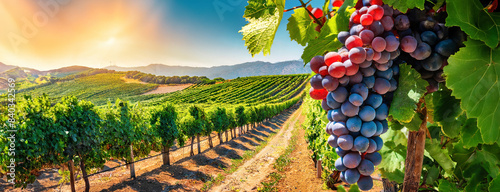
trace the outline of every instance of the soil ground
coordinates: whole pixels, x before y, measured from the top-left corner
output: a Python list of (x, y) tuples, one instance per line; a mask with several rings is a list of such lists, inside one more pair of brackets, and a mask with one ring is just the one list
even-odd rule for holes
[[(186, 84), (170, 85), (166, 85), (160, 84), (162, 85), (158, 85), (158, 87), (152, 90), (142, 94), (143, 95), (157, 94), (161, 94), (173, 92), (177, 91), (182, 90), (194, 84)], [(126, 83), (133, 83), (144, 84), (148, 84), (148, 83), (140, 81), (141, 80), (127, 78), (125, 77), (121, 77), (122, 80)]]

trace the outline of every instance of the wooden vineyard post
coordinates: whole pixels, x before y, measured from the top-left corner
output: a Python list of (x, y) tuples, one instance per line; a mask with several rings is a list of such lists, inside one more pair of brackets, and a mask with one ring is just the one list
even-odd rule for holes
[(169, 149), (168, 147), (164, 145), (162, 149), (162, 155), (163, 165), (170, 165), (169, 156)]
[(202, 153), (201, 152), (200, 139), (200, 134), (197, 134), (197, 140), (198, 146), (197, 144), (198, 150), (198, 154)]
[(316, 165), (317, 171), (317, 178), (321, 178), (322, 172), (322, 160), (318, 160), (317, 163), (317, 167)]
[(70, 173), (70, 182), (71, 190), (72, 192), (76, 192), (75, 184), (74, 169), (74, 164), (73, 160), (69, 160), (68, 165), (68, 166)]
[(130, 153), (131, 159), (130, 170), (131, 178), (135, 179), (136, 178), (135, 171), (134, 160), (133, 145), (130, 145)]
[(383, 178), (382, 180), (383, 186), (383, 191), (386, 192), (398, 192), (398, 187), (397, 182), (391, 181), (390, 181), (387, 179)]
[[(427, 132), (427, 123), (426, 118), (424, 118), (420, 126), (418, 131), (410, 131), (408, 137), (407, 153), (405, 161), (405, 173), (403, 187), (403, 192), (417, 192), (419, 188), (424, 155), (426, 134)], [(426, 109), (421, 107), (426, 103), (423, 98), (419, 101), (417, 112), (420, 112), (423, 116), (423, 117), (427, 117)]]

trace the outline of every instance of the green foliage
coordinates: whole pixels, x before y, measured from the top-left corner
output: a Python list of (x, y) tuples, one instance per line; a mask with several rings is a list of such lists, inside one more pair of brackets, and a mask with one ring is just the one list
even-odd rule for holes
[[(479, 0), (463, 0), (459, 1), (451, 0), (447, 0), (446, 3), (448, 15), (446, 19), (445, 26), (458, 26), (465, 32), (473, 39), (483, 41), (488, 46), (493, 49), (498, 47), (500, 40), (500, 13), (496, 12), (488, 13)], [(474, 58), (483, 58), (479, 55), (475, 55)]]
[(246, 124), (248, 122), (248, 118), (246, 113), (245, 112), (245, 108), (246, 107), (241, 106), (237, 107), (235, 111), (236, 119), (236, 125), (238, 126), (242, 126)]
[(214, 131), (221, 133), (227, 129), (228, 115), (227, 117), (226, 109), (224, 108), (217, 107), (215, 110), (209, 113), (209, 118), (212, 123), (214, 127)]
[(70, 160), (78, 156), (80, 160), (84, 162), (86, 169), (101, 167), (105, 161), (103, 152), (100, 147), (102, 140), (99, 130), (102, 124), (102, 120), (99, 116), (96, 109), (92, 103), (84, 100), (77, 100), (77, 97), (72, 96), (62, 98), (62, 101), (54, 106), (55, 126), (60, 126), (60, 129), (64, 129), (67, 134), (67, 138), (65, 142), (66, 145), (64, 151), (64, 155)]
[(210, 81), (206, 76), (199, 77), (197, 76), (173, 76), (169, 77), (150, 74), (144, 73), (137, 71), (127, 71), (125, 77), (139, 80), (143, 82), (151, 83), (156, 84), (181, 84), (194, 83), (198, 83)]
[(491, 49), (482, 42), (475, 40), (469, 40), (463, 43), (467, 46), (462, 49), (448, 59), (449, 65), (444, 68), (444, 71), (447, 76), (447, 80), (446, 85), (453, 90), (452, 95), (461, 100), (461, 106), (467, 113), (467, 117), (472, 118), (477, 118), (478, 126), (480, 129), (482, 138), (484, 143), (491, 144), (495, 142), (500, 143), (500, 120), (500, 112), (497, 107), (500, 103), (498, 99), (500, 96), (499, 74), (500, 68), (500, 48)]
[(165, 104), (158, 110), (152, 112), (151, 123), (153, 129), (161, 139), (162, 145), (169, 147), (173, 145), (176, 138), (178, 138), (179, 134), (178, 128), (176, 123), (177, 115), (176, 109), (173, 105), (169, 104)]
[(103, 139), (104, 137), (103, 143), (104, 147), (107, 152), (111, 157), (119, 159), (123, 159), (128, 162), (132, 161), (130, 154), (130, 150), (129, 146), (135, 142), (136, 138), (135, 132), (135, 128), (131, 121), (131, 110), (130, 103), (122, 101), (118, 99), (113, 106), (110, 102), (105, 110), (104, 109), (105, 114), (104, 123), (102, 129)]
[(244, 16), (249, 23), (243, 27), (240, 31), (243, 35), (243, 39), (252, 57), (262, 51), (266, 55), (270, 54), (271, 47), (277, 30), (282, 18), (285, 4), (285, 0), (249, 0), (249, 5), (246, 7), (247, 9)]
[(413, 8), (424, 9), (424, 4), (426, 0), (383, 0), (384, 3), (390, 5), (394, 8), (401, 11), (401, 12), (406, 13), (407, 10)]
[(287, 29), (289, 31), (290, 37), (291, 39), (296, 41), (299, 44), (303, 46), (307, 45), (308, 42), (313, 39), (317, 37), (319, 34), (315, 29), (318, 24), (314, 23), (314, 20), (310, 18), (308, 13), (306, 9), (304, 8), (301, 8), (294, 10), (294, 12), (288, 20)]
[[(321, 55), (328, 51), (333, 51), (343, 46), (337, 38), (338, 33), (341, 31), (347, 31), (349, 26), (349, 19), (351, 14), (356, 9), (352, 8), (348, 8), (348, 6), (354, 6), (355, 3), (354, 0), (346, 0), (336, 13), (333, 18), (327, 20), (321, 29), (318, 38), (312, 39), (307, 44), (301, 57), (303, 59), (304, 63), (308, 63), (314, 56)], [(289, 28), (293, 29), (292, 27)]]
[[(420, 74), (416, 70), (412, 69), (410, 65), (406, 64), (400, 64), (400, 77), (398, 83), (398, 89), (395, 91), (393, 100), (388, 114), (396, 120), (402, 123), (411, 123), (413, 119), (414, 121), (413, 123), (419, 125), (418, 120), (414, 120), (419, 118), (416, 114), (417, 104), (419, 100), (423, 95), (427, 91), (425, 87), (429, 84), (426, 81), (420, 78)], [(414, 127), (413, 125), (408, 127)], [(416, 128), (418, 131), (418, 126)]]

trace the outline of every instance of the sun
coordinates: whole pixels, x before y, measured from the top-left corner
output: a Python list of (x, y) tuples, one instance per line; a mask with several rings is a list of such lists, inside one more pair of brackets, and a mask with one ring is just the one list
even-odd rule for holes
[(115, 38), (113, 37), (111, 37), (104, 43), (109, 46), (114, 44), (115, 42)]

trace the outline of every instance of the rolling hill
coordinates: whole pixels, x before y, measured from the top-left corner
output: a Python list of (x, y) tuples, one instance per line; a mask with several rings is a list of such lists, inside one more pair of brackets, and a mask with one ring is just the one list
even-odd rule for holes
[(261, 61), (244, 63), (242, 64), (222, 66), (208, 67), (196, 67), (176, 66), (160, 64), (151, 64), (146, 66), (134, 67), (129, 67), (109, 66), (104, 68), (119, 71), (139, 71), (156, 75), (171, 76), (182, 76), (186, 75), (193, 76), (205, 76), (211, 79), (218, 77), (221, 77), (225, 79), (233, 79), (239, 77), (241, 77), (271, 75), (306, 74), (311, 72), (308, 66), (304, 67), (302, 61), (298, 60), (288, 61), (275, 63), (263, 62)]

